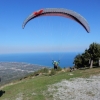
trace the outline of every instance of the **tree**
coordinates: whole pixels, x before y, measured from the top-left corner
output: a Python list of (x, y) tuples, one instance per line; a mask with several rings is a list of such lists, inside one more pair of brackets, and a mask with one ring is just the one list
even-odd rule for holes
[(90, 55), (90, 68), (94, 67), (93, 66), (93, 63), (98, 61), (100, 57), (100, 44), (95, 43), (91, 43), (93, 44), (90, 44), (88, 51), (88, 52)]
[(86, 49), (84, 53), (82, 55), (84, 67), (88, 67), (90, 63), (90, 55), (87, 49)]
[(79, 53), (74, 59), (74, 62), (72, 63), (74, 63), (76, 68), (80, 68), (82, 65), (82, 57)]
[(74, 63), (78, 68), (87, 66), (88, 68), (88, 65), (91, 69), (93, 66), (93, 65), (100, 66), (99, 62), (100, 64), (100, 44), (96, 43), (92, 43), (91, 45), (90, 43), (89, 49), (87, 49), (83, 52), (85, 53), (79, 54), (77, 55), (74, 60)]

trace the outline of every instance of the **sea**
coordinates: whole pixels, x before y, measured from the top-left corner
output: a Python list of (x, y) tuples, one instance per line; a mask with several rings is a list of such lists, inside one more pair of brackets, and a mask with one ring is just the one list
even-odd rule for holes
[(53, 60), (57, 61), (60, 60), (60, 62), (59, 66), (63, 68), (71, 67), (75, 65), (73, 63), (75, 56), (79, 53), (73, 52), (64, 52), (54, 53), (56, 52), (49, 53), (45, 53), (41, 52), (43, 53), (23, 53), (9, 54), (0, 54), (0, 62), (19, 62), (20, 63), (21, 62), (31, 64), (35, 64), (41, 66), (49, 67), (52, 68), (53, 67), (52, 63), (52, 59)]

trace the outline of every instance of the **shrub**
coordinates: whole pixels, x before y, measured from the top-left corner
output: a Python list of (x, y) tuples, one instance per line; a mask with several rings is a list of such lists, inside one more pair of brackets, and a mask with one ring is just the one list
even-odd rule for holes
[(56, 74), (56, 70), (52, 69), (51, 70), (50, 75), (55, 75)]
[(49, 69), (48, 68), (44, 68), (43, 71), (43, 73), (48, 73), (49, 71)]
[(59, 65), (57, 68), (57, 71), (61, 71), (62, 69)]

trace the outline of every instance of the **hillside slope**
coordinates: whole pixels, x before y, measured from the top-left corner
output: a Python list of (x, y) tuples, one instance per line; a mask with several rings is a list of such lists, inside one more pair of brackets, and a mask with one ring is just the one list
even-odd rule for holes
[[(74, 81), (68, 79), (77, 78), (75, 77), (79, 78), (79, 77), (83, 79), (86, 78), (91, 77), (89, 76), (94, 75), (98, 76), (100, 72), (100, 68), (94, 68), (94, 69), (78, 70), (75, 71), (70, 73), (71, 72), (59, 72), (55, 75), (51, 76), (47, 76), (43, 75), (35, 76), (36, 77), (32, 76), (27, 78), (16, 82), (15, 83), (11, 83), (7, 85), (1, 87), (0, 90), (1, 90), (0, 93), (0, 100), (65, 100), (64, 95), (65, 95), (66, 98), (66, 93), (68, 94), (67, 92), (63, 92), (65, 93), (63, 94), (61, 94), (66, 88), (67, 87), (67, 83), (65, 82), (66, 84), (64, 84), (65, 86), (63, 91), (58, 92), (59, 90), (60, 88), (61, 90), (62, 85), (58, 85), (56, 84), (61, 84), (58, 82), (63, 82), (63, 80), (70, 81), (70, 82), (72, 81), (74, 85)], [(96, 94), (92, 94), (91, 92), (88, 92), (92, 97)], [(94, 86), (96, 86), (96, 84), (100, 85), (100, 84), (96, 83), (93, 84), (95, 84)], [(69, 91), (70, 96), (71, 95), (73, 94)], [(74, 96), (73, 98), (69, 98), (72, 100), (74, 100)], [(100, 83), (100, 80), (97, 79), (99, 83)], [(84, 88), (84, 84), (86, 83), (83, 83), (83, 88)], [(57, 98), (53, 97), (56, 95)], [(78, 97), (77, 98), (80, 96), (78, 94)], [(78, 83), (78, 82), (79, 81), (75, 82)], [(51, 91), (48, 90), (52, 89), (51, 90)], [(98, 91), (100, 91), (99, 88)], [(76, 91), (75, 88), (74, 90)], [(80, 99), (76, 99), (79, 100), (80, 100)], [(54, 83), (55, 85), (53, 85)], [(97, 87), (93, 87), (95, 88)], [(90, 100), (89, 98), (88, 100)], [(98, 98), (97, 100), (99, 100)]]

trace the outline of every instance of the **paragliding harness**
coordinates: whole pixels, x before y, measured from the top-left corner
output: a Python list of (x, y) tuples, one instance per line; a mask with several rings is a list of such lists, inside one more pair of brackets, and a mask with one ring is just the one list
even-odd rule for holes
[(54, 70), (56, 70), (57, 69), (60, 62), (60, 60), (57, 61), (59, 62), (52, 60), (53, 62), (52, 63), (54, 66)]

